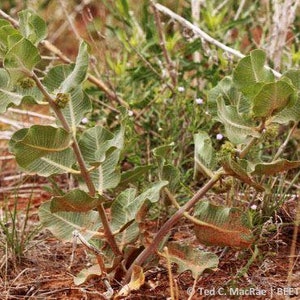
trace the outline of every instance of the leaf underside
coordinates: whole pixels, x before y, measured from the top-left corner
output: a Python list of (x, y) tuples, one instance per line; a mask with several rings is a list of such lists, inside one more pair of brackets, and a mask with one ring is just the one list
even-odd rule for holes
[(194, 231), (198, 241), (202, 244), (220, 246), (226, 246), (240, 248), (248, 248), (253, 242), (253, 236), (251, 231), (246, 224), (242, 214), (239, 210), (232, 208), (222, 207), (214, 205), (208, 202), (202, 202), (195, 208), (195, 215), (198, 219), (211, 225), (212, 226), (200, 225), (194, 225)]

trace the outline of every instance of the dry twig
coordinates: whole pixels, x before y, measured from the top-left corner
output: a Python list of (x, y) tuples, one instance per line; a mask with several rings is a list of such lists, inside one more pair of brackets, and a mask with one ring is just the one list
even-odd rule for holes
[(296, 14), (296, 10), (300, 0), (285, 0), (283, 3), (282, 0), (273, 0), (274, 13), (273, 16), (273, 23), (270, 36), (269, 37), (269, 46), (267, 50), (270, 58), (273, 60), (275, 70), (280, 70), (281, 60), (284, 48), (286, 45), (286, 40), (288, 32), (295, 18)]
[(173, 88), (175, 88), (177, 84), (177, 73), (175, 67), (175, 65), (170, 56), (167, 50), (166, 45), (165, 37), (163, 32), (161, 19), (155, 4), (154, 5), (152, 1), (152, 4), (154, 15), (156, 25), (160, 42), (160, 45), (162, 49), (166, 64), (166, 68), (168, 72), (172, 82)]

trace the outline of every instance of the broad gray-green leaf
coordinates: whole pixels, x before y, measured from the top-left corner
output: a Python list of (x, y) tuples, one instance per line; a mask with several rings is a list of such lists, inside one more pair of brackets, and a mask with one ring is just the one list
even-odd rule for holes
[(160, 180), (163, 180), (168, 181), (169, 185), (168, 186), (171, 192), (175, 192), (179, 185), (181, 176), (180, 170), (175, 166), (171, 164), (167, 164), (163, 166), (160, 178)]
[(98, 234), (98, 230), (102, 225), (99, 216), (98, 212), (94, 211), (90, 211), (85, 213), (71, 212), (63, 212), (51, 213), (50, 206), (50, 201), (41, 205), (39, 209), (39, 218), (41, 222), (44, 227), (51, 231), (54, 236), (64, 241), (72, 242), (73, 238), (73, 231), (75, 230), (79, 231), (86, 240), (90, 240), (94, 236)]
[(38, 102), (42, 101), (43, 97), (42, 93), (38, 89), (37, 87), (26, 88), (22, 88), (17, 82), (16, 85), (12, 90), (10, 82), (10, 76), (8, 72), (4, 69), (0, 68), (0, 113), (5, 112), (10, 105), (16, 105), (16, 106), (20, 105), (22, 101), (26, 99), (31, 101)]
[(129, 222), (135, 219), (136, 214), (138, 210), (140, 207), (137, 206), (135, 202), (137, 191), (137, 190), (133, 188), (129, 188), (118, 195), (118, 196), (114, 201), (111, 207), (111, 217), (112, 215), (111, 224), (111, 228), (113, 232), (117, 231), (119, 230)]
[(69, 93), (84, 81), (87, 73), (89, 60), (88, 51), (88, 47), (87, 43), (83, 42), (80, 45), (78, 56), (77, 56), (74, 69), (72, 71), (68, 76), (61, 84), (59, 90), (60, 92), (65, 93)]
[(240, 210), (233, 208), (218, 206), (207, 201), (203, 201), (196, 205), (194, 215), (201, 221), (208, 224), (204, 225), (194, 224), (194, 231), (199, 242), (208, 245), (227, 246), (241, 248), (248, 248), (253, 242), (253, 235), (249, 227), (247, 220)]
[(50, 69), (47, 73), (43, 80), (43, 84), (47, 89), (49, 92), (54, 93), (52, 92), (57, 92), (62, 82), (70, 75), (73, 70), (75, 66), (75, 64), (69, 64), (67, 65), (63, 64), (61, 65), (57, 65)]
[(300, 91), (300, 70), (296, 69), (289, 70), (284, 73), (281, 78), (285, 78), (285, 77), (291, 80), (292, 83), (297, 90)]
[(268, 163), (262, 163), (256, 164), (252, 174), (265, 175), (273, 175), (282, 172), (287, 171), (291, 169), (298, 168), (300, 167), (300, 161), (289, 161), (285, 159), (278, 159), (278, 160)]
[(36, 64), (40, 62), (41, 58), (38, 49), (28, 40), (24, 38), (23, 38), (14, 44), (12, 48), (9, 49), (4, 58), (4, 64), (5, 68), (32, 71), (32, 70)]
[(36, 160), (49, 154), (60, 152), (67, 149), (70, 145), (71, 139), (71, 135), (62, 128), (57, 128), (49, 126), (34, 125), (28, 129), (22, 129), (16, 132), (12, 137), (10, 144), (10, 148), (13, 153), (16, 157), (16, 160), (21, 167), (25, 168), (31, 164)]
[(9, 151), (12, 153), (14, 153), (14, 148), (17, 142), (18, 142), (24, 138), (28, 132), (29, 129), (28, 128), (24, 128), (15, 132), (12, 136), (9, 142)]
[(65, 108), (61, 109), (65, 117), (73, 132), (75, 133), (77, 129), (77, 127), (86, 114), (87, 112), (91, 111), (92, 107), (91, 102), (87, 94), (79, 87), (78, 88), (74, 88), (71, 93), (71, 99), (67, 104)]
[(264, 68), (266, 60), (266, 54), (261, 50), (252, 50), (249, 55), (244, 58), (240, 60), (233, 74), (233, 80), (236, 86), (241, 90), (246, 89), (250, 86), (260, 82), (270, 82), (274, 81), (274, 76), (270, 69)]
[(154, 155), (157, 160), (160, 167), (164, 165), (166, 161), (168, 161), (169, 158), (170, 160), (171, 154), (174, 148), (174, 144), (169, 144), (167, 145), (160, 146), (154, 149), (153, 152)]
[(265, 84), (257, 95), (253, 98), (252, 110), (254, 117), (263, 117), (267, 118), (271, 116), (276, 114), (284, 109), (290, 102), (295, 91), (293, 87), (290, 84), (283, 80), (279, 81)]
[(199, 172), (208, 177), (212, 177), (213, 173), (213, 171), (212, 171), (215, 166), (215, 155), (211, 140), (207, 133), (203, 131), (201, 131), (194, 135), (194, 143), (195, 147), (194, 152), (194, 177), (196, 177), (198, 173)]
[(7, 36), (7, 40), (8, 50), (10, 49), (17, 43), (24, 39), (24, 37), (18, 32), (19, 33)]
[(169, 182), (169, 188), (171, 191), (175, 191), (180, 181), (180, 172), (178, 168), (172, 163), (172, 153), (174, 148), (174, 144), (172, 143), (168, 145), (166, 145), (160, 146), (154, 149), (153, 153), (157, 161), (159, 169), (159, 179), (161, 180), (165, 180)]
[(255, 188), (259, 191), (264, 191), (264, 188), (259, 184), (252, 179), (247, 169), (248, 165), (247, 161), (245, 160), (236, 160), (238, 161), (233, 160), (230, 156), (228, 156), (222, 160), (222, 165), (227, 174), (232, 176), (246, 183)]
[(102, 162), (105, 158), (105, 154), (110, 148), (114, 147), (118, 149), (122, 149), (124, 141), (124, 129), (122, 128), (114, 134), (109, 131), (102, 126), (98, 125), (85, 131), (82, 135), (79, 141), (79, 145), (85, 160), (86, 161), (92, 164), (99, 162)]
[(10, 78), (8, 73), (5, 69), (1, 68), (0, 69), (0, 88), (3, 89), (7, 89), (9, 86)]
[(102, 126), (99, 125), (84, 131), (79, 141), (79, 145), (85, 160), (90, 163), (98, 162), (102, 162), (105, 158), (105, 153), (110, 147), (110, 141), (114, 138), (113, 134)]
[[(65, 108), (62, 109), (62, 111), (67, 120), (68, 123), (72, 129), (73, 132), (76, 132), (76, 128), (84, 117), (92, 108), (90, 99), (83, 91), (80, 84), (79, 84), (70, 91), (71, 99), (67, 104)], [(61, 83), (69, 78), (76, 68), (75, 63), (71, 65), (59, 65), (54, 67), (48, 72), (43, 81), (43, 83), (46, 87), (49, 92), (55, 94), (61, 92), (60, 87)]]
[(76, 161), (73, 150), (69, 148), (62, 151), (47, 154), (34, 160), (28, 165), (24, 168), (27, 172), (32, 174), (36, 174), (47, 177), (51, 175), (68, 173), (75, 174), (79, 174), (78, 170), (72, 168), (72, 166)]
[[(116, 130), (113, 134), (113, 138), (107, 141), (105, 144), (104, 148), (108, 149), (106, 151), (111, 148), (115, 148), (119, 150), (122, 150), (124, 146), (124, 131), (125, 127), (121, 126), (120, 128)], [(95, 154), (96, 162), (97, 162), (103, 158), (103, 150), (102, 148), (98, 148), (95, 152)]]
[(51, 204), (50, 209), (52, 213), (59, 212), (57, 211), (78, 212), (87, 212), (91, 210), (100, 205), (103, 201), (103, 199), (92, 197), (90, 196), (85, 192), (79, 189), (76, 189), (69, 192), (62, 196), (57, 196), (52, 198), (51, 200)]
[(291, 121), (298, 122), (300, 121), (300, 97), (298, 97), (295, 102), (291, 105), (289, 105), (277, 114), (274, 116), (273, 116), (271, 120), (276, 123), (283, 124), (287, 123)]
[(36, 14), (32, 10), (28, 9), (25, 9), (18, 13), (19, 17), (19, 25), (20, 31), (24, 37), (31, 41), (32, 43), (36, 45), (42, 40), (46, 38), (47, 32), (47, 27), (45, 21)]
[(253, 84), (246, 87), (242, 90), (243, 94), (248, 100), (249, 105), (248, 107), (250, 112), (251, 107), (250, 107), (251, 102), (255, 96), (259, 93), (265, 84), (266, 83), (260, 82)]
[(195, 279), (199, 278), (205, 270), (215, 270), (218, 266), (219, 260), (217, 255), (209, 252), (205, 252), (201, 250), (196, 247), (191, 247), (191, 245), (178, 243), (179, 242), (169, 242), (167, 245), (168, 252), (166, 254), (165, 252), (159, 253), (167, 259), (169, 259), (172, 263), (176, 263), (178, 266), (178, 272), (182, 273), (188, 270), (192, 271), (193, 278)]
[(286, 107), (272, 118), (272, 121), (278, 123), (282, 124), (287, 123), (291, 121), (298, 122), (300, 121), (300, 70), (289, 70), (283, 74), (282, 78), (288, 78), (292, 83), (297, 90), (298, 94), (297, 98), (294, 103), (291, 104)]
[(231, 142), (235, 144), (239, 144), (244, 143), (248, 140), (249, 136), (256, 137), (258, 138), (260, 136), (259, 132), (255, 129), (255, 125), (250, 121), (248, 121), (239, 114), (238, 113), (236, 107), (232, 106), (226, 106), (223, 99), (219, 98), (217, 101), (218, 107), (218, 115), (219, 119), (223, 124), (225, 128), (226, 135)]
[[(52, 152), (48, 153), (41, 157), (37, 158), (27, 165), (23, 167), (27, 172), (47, 177), (51, 175), (57, 174), (70, 173), (78, 174), (77, 170), (72, 169), (72, 165), (76, 162), (75, 157), (73, 151), (69, 148), (65, 149), (65, 150), (57, 152)], [(9, 151), (14, 153), (15, 144), (24, 139), (24, 138), (28, 132), (28, 128), (23, 128), (25, 129), (18, 130), (12, 137), (9, 143)]]
[(119, 186), (125, 186), (131, 183), (135, 184), (134, 183), (139, 181), (144, 178), (144, 175), (153, 167), (150, 165), (148, 166), (139, 166), (133, 169), (131, 169), (125, 172), (122, 172), (121, 176), (121, 180)]
[(217, 104), (217, 99), (221, 96), (224, 100), (225, 105), (231, 105), (236, 106), (239, 113), (248, 113), (250, 108), (250, 102), (244, 97), (242, 93), (237, 90), (233, 83), (232, 79), (229, 77), (225, 77), (213, 88), (208, 92), (208, 107), (210, 112), (212, 116), (217, 117), (218, 113)]
[(7, 20), (3, 19), (0, 19), (0, 28), (4, 26), (10, 25), (10, 24)]
[(163, 187), (167, 186), (168, 182), (169, 181), (161, 181), (156, 183), (151, 187), (149, 188), (136, 198), (136, 203), (142, 203), (146, 200), (148, 200), (152, 203), (154, 203), (158, 201), (160, 197), (160, 191)]
[(128, 245), (132, 244), (132, 242), (136, 241), (139, 236), (140, 232), (140, 229), (138, 223), (134, 221), (133, 221), (129, 223), (121, 230), (121, 232), (115, 235), (115, 237), (120, 249), (123, 249)]
[(116, 170), (120, 155), (120, 149), (122, 149), (124, 140), (124, 129), (123, 127), (114, 134), (100, 126), (96, 126), (96, 127), (86, 130), (82, 135), (79, 141), (79, 144), (84, 160), (96, 169), (91, 172), (91, 177), (99, 194), (102, 194), (104, 190), (116, 187), (120, 181), (120, 174), (118, 170)]
[(27, 101), (30, 103), (45, 104), (44, 96), (43, 95), (41, 91), (36, 86), (25, 88), (22, 87), (21, 84), (22, 86), (22, 81), (24, 81), (27, 79), (22, 79), (21, 82), (17, 82), (16, 85), (15, 90), (12, 97), (19, 95), (22, 97), (22, 103), (23, 101)]
[(1, 68), (0, 71), (0, 113), (4, 113), (10, 104), (18, 105), (20, 104), (22, 100), (22, 96), (20, 96), (20, 95), (10, 91), (9, 86), (9, 76), (8, 72), (4, 69)]
[(109, 151), (105, 158), (105, 160), (101, 163), (99, 164), (97, 168), (90, 173), (91, 175), (92, 180), (95, 186), (97, 191), (100, 195), (106, 190), (111, 188), (115, 188), (119, 183), (121, 178), (119, 170), (116, 170), (118, 163), (120, 155), (120, 150), (118, 149), (114, 149), (116, 150)]
[(134, 220), (138, 212), (146, 200), (148, 200), (153, 203), (159, 201), (160, 192), (161, 188), (167, 185), (169, 183), (166, 181), (162, 181), (157, 183), (156, 183), (151, 187), (138, 196), (136, 198), (136, 189), (131, 188), (126, 190), (119, 195), (114, 201), (111, 207), (111, 212), (112, 218), (111, 223), (111, 227), (113, 231), (117, 231), (130, 222)]
[(8, 21), (1, 19), (0, 22), (0, 57), (3, 58), (8, 50), (8, 36), (13, 35), (18, 35), (19, 33)]

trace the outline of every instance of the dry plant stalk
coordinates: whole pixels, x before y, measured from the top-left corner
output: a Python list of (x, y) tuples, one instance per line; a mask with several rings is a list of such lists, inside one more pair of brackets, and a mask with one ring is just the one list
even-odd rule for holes
[(167, 50), (165, 37), (163, 32), (162, 23), (159, 13), (155, 5), (152, 2), (152, 6), (156, 25), (160, 42), (160, 45), (162, 49), (166, 64), (166, 69), (171, 79), (173, 88), (176, 87), (177, 83), (177, 73), (175, 67), (175, 65), (170, 56)]
[(106, 269), (105, 264), (103, 258), (102, 259), (103, 254), (101, 251), (91, 244), (81, 235), (79, 231), (75, 230), (73, 232), (73, 249), (71, 257), (71, 260), (69, 268), (71, 268), (72, 265), (74, 260), (74, 252), (76, 247), (77, 239), (79, 239), (81, 243), (95, 255), (98, 263), (101, 270), (102, 274), (106, 274)]
[[(169, 277), (170, 295), (171, 300), (177, 300), (177, 297), (175, 297), (174, 284), (174, 279), (173, 277), (171, 263), (168, 248), (166, 247), (165, 246), (163, 250), (164, 252), (164, 257), (166, 258), (167, 264), (168, 273)], [(176, 294), (178, 294), (177, 292)]]
[(279, 71), (281, 64), (281, 60), (286, 42), (288, 32), (295, 18), (296, 14), (296, 10), (300, 0), (273, 0), (274, 13), (272, 19), (273, 23), (268, 40), (269, 40), (269, 44), (267, 50), (269, 58), (274, 61), (274, 69)]

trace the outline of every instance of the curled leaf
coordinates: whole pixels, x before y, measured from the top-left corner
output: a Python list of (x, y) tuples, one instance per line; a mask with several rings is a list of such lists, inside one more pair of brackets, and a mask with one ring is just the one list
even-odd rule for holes
[(200, 172), (207, 177), (211, 177), (213, 176), (213, 172), (212, 170), (215, 166), (215, 155), (211, 140), (207, 133), (205, 132), (198, 132), (198, 133), (194, 135), (194, 142), (195, 146), (194, 155), (194, 177), (196, 177), (199, 171)]
[(237, 108), (231, 105), (225, 105), (224, 101), (221, 97), (217, 100), (218, 110), (218, 118), (223, 124), (225, 128), (226, 134), (228, 138), (231, 142), (236, 144), (245, 143), (249, 138), (249, 136), (258, 138), (260, 135), (256, 129), (256, 125), (250, 120), (246, 120), (245, 117), (238, 113)]
[(137, 290), (143, 285), (145, 281), (145, 276), (142, 267), (135, 265), (134, 264), (130, 282), (122, 287), (122, 288), (118, 293), (115, 298), (115, 299), (119, 299), (120, 297), (124, 297), (129, 295), (131, 291), (136, 290)]
[(95, 264), (88, 268), (86, 268), (80, 271), (74, 279), (74, 284), (78, 286), (95, 277), (97, 277), (101, 276), (101, 270), (98, 264)]
[(271, 82), (274, 80), (274, 76), (271, 71), (264, 67), (266, 59), (266, 53), (261, 50), (257, 49), (252, 51), (251, 51), (249, 55), (240, 60), (233, 74), (233, 79), (236, 86), (241, 90), (246, 89), (251, 85), (255, 85), (256, 83), (263, 82)]
[(93, 209), (102, 203), (101, 199), (99, 198), (95, 198), (90, 196), (85, 192), (81, 190), (77, 189), (75, 189), (62, 196), (57, 196), (52, 198), (51, 201), (51, 212), (65, 211), (76, 212), (85, 212), (89, 211)]
[(278, 159), (278, 160), (268, 163), (260, 163), (256, 165), (252, 174), (265, 175), (274, 175), (274, 174), (290, 170), (291, 169), (298, 168), (300, 165), (300, 161), (289, 161), (285, 159)]
[[(172, 262), (178, 264), (178, 272), (181, 273), (187, 270), (191, 271), (194, 278), (198, 278), (205, 270), (209, 269), (213, 270), (217, 268), (219, 260), (218, 261), (218, 256), (213, 253), (203, 251), (195, 247), (191, 247), (191, 245), (183, 244), (176, 242), (171, 242), (167, 244), (168, 250), (168, 259)], [(165, 253), (160, 253), (161, 256), (167, 258)]]
[(98, 212), (94, 211), (90, 211), (85, 213), (71, 212), (60, 212), (52, 213), (50, 209), (50, 202), (46, 202), (41, 205), (39, 209), (39, 217), (41, 222), (43, 226), (50, 230), (55, 237), (64, 241), (73, 241), (73, 233), (76, 229), (87, 241), (98, 234), (98, 231), (102, 224), (101, 223)]
[(227, 174), (232, 176), (240, 180), (245, 183), (250, 184), (248, 185), (252, 186), (259, 191), (264, 191), (264, 187), (255, 181), (246, 170), (245, 166), (248, 163), (244, 160), (235, 160), (231, 158), (232, 157), (228, 155), (225, 159), (224, 157), (221, 163), (223, 167)]
[[(58, 153), (65, 153), (66, 150), (67, 152), (71, 142), (71, 136), (68, 132), (61, 128), (57, 128), (50, 126), (34, 125), (29, 128), (25, 128), (18, 131), (12, 136), (10, 143), (10, 151), (14, 154), (19, 165), (24, 168), (30, 167), (33, 163), (39, 159), (47, 157), (47, 155), (54, 156)], [(64, 156), (64, 160), (66, 157), (70, 158), (69, 156)], [(58, 159), (57, 155), (55, 159)]]
[(253, 236), (251, 231), (242, 212), (235, 208), (222, 207), (214, 205), (206, 201), (199, 203), (195, 210), (195, 215), (199, 220), (209, 224), (210, 225), (201, 225), (195, 224), (194, 231), (198, 241), (203, 244), (221, 246), (227, 246), (239, 248), (249, 248), (253, 242)]
[(254, 98), (253, 100), (252, 111), (255, 117), (265, 117), (267, 118), (278, 113), (284, 109), (292, 100), (292, 96), (295, 92), (294, 88), (285, 80), (281, 80), (279, 81), (265, 84), (262, 88)]
[(20, 30), (23, 36), (30, 40), (33, 44), (37, 45), (38, 43), (39, 42), (45, 38), (47, 34), (47, 26), (44, 20), (34, 13), (34, 11), (29, 9), (26, 9), (19, 12), (19, 20)]
[(32, 71), (34, 67), (41, 59), (38, 49), (28, 40), (24, 38), (22, 38), (18, 41), (9, 49), (4, 58), (4, 64), (5, 68)]

